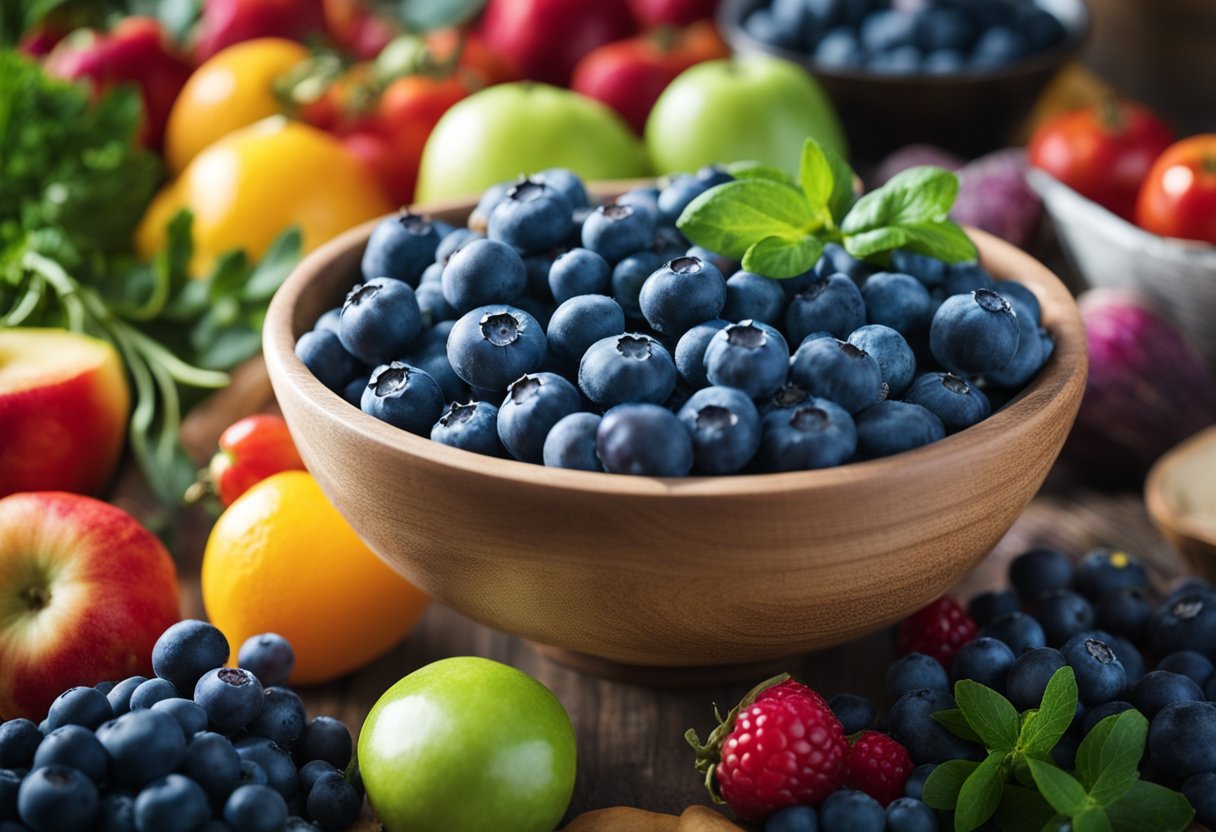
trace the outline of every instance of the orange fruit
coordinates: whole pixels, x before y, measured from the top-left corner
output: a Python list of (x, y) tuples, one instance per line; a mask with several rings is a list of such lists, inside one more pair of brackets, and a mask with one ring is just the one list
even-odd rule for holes
[(280, 634), (292, 643), (297, 658), (291, 681), (296, 684), (318, 683), (339, 677), (375, 659), (399, 642), (416, 622), (430, 599), (376, 556), (325, 497), (313, 477), (305, 471), (288, 471), (266, 478), (237, 499), (218, 519), (208, 539), (202, 566), (202, 594), (208, 617), (228, 638), (234, 656), (246, 638), (269, 631)]

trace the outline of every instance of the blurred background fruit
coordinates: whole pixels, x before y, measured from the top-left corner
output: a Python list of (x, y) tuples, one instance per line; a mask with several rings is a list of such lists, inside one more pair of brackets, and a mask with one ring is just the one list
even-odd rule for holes
[(195, 36), (195, 56), (197, 61), (205, 61), (220, 51), (234, 44), (259, 38), (274, 37), (303, 41), (319, 35), (324, 31), (325, 19), (322, 0), (207, 0), (203, 5)]
[(1178, 142), (1161, 153), (1145, 176), (1136, 202), (1135, 219), (1139, 226), (1160, 235), (1216, 245), (1216, 132), (1188, 137)]

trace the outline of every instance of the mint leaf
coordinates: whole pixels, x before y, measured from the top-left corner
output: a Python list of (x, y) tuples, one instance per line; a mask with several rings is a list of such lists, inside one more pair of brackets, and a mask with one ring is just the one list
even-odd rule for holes
[(1032, 789), (1007, 783), (993, 819), (1004, 832), (1039, 832), (1057, 814), (1039, 793)]
[(804, 142), (799, 177), (802, 189), (811, 207), (818, 213), (821, 207), (833, 224), (839, 223), (853, 204), (855, 197), (853, 191), (854, 172), (844, 160), (831, 150), (821, 145), (811, 137)]
[(1040, 759), (1029, 758), (1027, 764), (1039, 791), (1049, 804), (1059, 813), (1071, 816), (1079, 813), (1089, 806), (1089, 799), (1083, 786), (1071, 775), (1052, 764)]
[(981, 742), (980, 737), (969, 723), (961, 710), (956, 708), (933, 713), (932, 717), (959, 738), (972, 742)]
[(977, 251), (974, 244), (961, 228), (949, 221), (887, 226), (858, 233), (845, 234), (844, 247), (855, 257), (864, 258), (883, 252), (901, 248), (950, 262), (968, 262), (977, 259)]
[(846, 234), (857, 234), (886, 227), (945, 221), (957, 195), (959, 184), (956, 174), (944, 169), (926, 166), (919, 166), (905, 170), (888, 181), (884, 186), (861, 197), (853, 206), (841, 225), (841, 230)]
[(302, 236), (298, 226), (292, 226), (277, 236), (256, 266), (241, 290), (241, 300), (251, 302), (267, 302), (282, 284), (300, 259), (302, 248)]
[(1005, 784), (1006, 774), (1004, 764), (1005, 754), (998, 752), (993, 752), (971, 773), (963, 784), (958, 794), (955, 816), (955, 832), (969, 832), (979, 827), (993, 815), (1000, 801)]
[(1104, 810), (1099, 807), (1092, 807), (1081, 812), (1071, 818), (1072, 832), (1112, 832), (1111, 824)]
[(951, 760), (936, 766), (924, 784), (922, 795), (923, 801), (933, 808), (944, 811), (953, 810), (958, 799), (959, 793), (964, 783), (980, 764), (972, 761), (962, 760)]
[(1017, 712), (1007, 699), (995, 691), (974, 681), (965, 679), (955, 684), (955, 698), (961, 712), (980, 739), (990, 750), (1008, 752), (1017, 743), (1019, 731), (1019, 720)]
[(736, 179), (752, 179), (757, 178), (771, 180), (792, 187), (796, 186), (794, 180), (786, 170), (754, 161), (740, 161), (724, 166), (725, 171)]
[(1040, 708), (1024, 721), (1017, 744), (1022, 753), (1032, 757), (1045, 759), (1058, 742), (1075, 718), (1078, 694), (1074, 671), (1066, 666), (1054, 672), (1044, 692)]
[(814, 228), (810, 206), (800, 190), (768, 179), (756, 178), (733, 181), (714, 187), (696, 197), (684, 210), (677, 222), (677, 227), (692, 242), (731, 259), (740, 260), (751, 246), (767, 237), (779, 237), (798, 241)]
[(797, 276), (809, 271), (819, 259), (823, 251), (823, 243), (815, 236), (805, 235), (800, 238), (791, 240), (778, 236), (765, 237), (748, 248), (743, 257), (741, 265), (745, 270), (771, 278), (779, 279)]
[(1139, 779), (1125, 795), (1105, 810), (1115, 832), (1142, 832), (1148, 828), (1162, 832), (1182, 832), (1190, 823), (1194, 816), (1194, 810), (1184, 796), (1157, 784)]
[(1147, 720), (1139, 711), (1132, 709), (1104, 719), (1089, 733), (1078, 748), (1076, 766), (1077, 774), (1097, 803), (1104, 806), (1115, 802), (1132, 787), (1138, 778), (1138, 765), (1143, 754), (1149, 725)]

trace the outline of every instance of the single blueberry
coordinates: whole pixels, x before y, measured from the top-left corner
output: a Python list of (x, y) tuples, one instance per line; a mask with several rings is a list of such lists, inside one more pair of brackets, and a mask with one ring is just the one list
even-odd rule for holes
[(137, 796), (134, 803), (134, 815), (137, 829), (161, 832), (196, 832), (211, 816), (207, 797), (200, 785), (188, 778), (178, 774), (170, 774), (165, 777), (149, 783)]
[(1183, 701), (1168, 704), (1151, 720), (1148, 739), (1149, 754), (1154, 763), (1174, 778), (1183, 779), (1206, 772), (1216, 771), (1216, 703)]
[(98, 784), (105, 782), (108, 766), (108, 760), (105, 750), (92, 731), (80, 725), (69, 724), (55, 729), (48, 733), (37, 749), (31, 768), (36, 769), (52, 765), (64, 765), (77, 769)]
[(714, 319), (697, 324), (685, 332), (678, 341), (674, 353), (674, 362), (681, 379), (694, 390), (709, 386), (705, 361), (706, 352), (715, 335), (730, 325), (726, 319)]
[(972, 375), (998, 370), (1008, 364), (1018, 349), (1019, 337), (1018, 321), (1009, 302), (995, 291), (981, 288), (970, 294), (953, 295), (944, 301), (933, 317), (930, 332), (930, 345), (934, 358), (945, 368), (958, 375)]
[(873, 704), (866, 698), (855, 694), (843, 693), (832, 697), (829, 701), (829, 707), (840, 722), (846, 735), (854, 734), (873, 726), (877, 718), (877, 712)]
[(869, 795), (861, 791), (850, 789), (840, 789), (827, 797), (818, 810), (821, 832), (884, 832), (886, 825), (886, 816), (882, 805)]
[(349, 731), (341, 721), (327, 716), (318, 716), (311, 721), (305, 733), (303, 744), (298, 752), (302, 763), (314, 760), (323, 760), (344, 771), (350, 762), (352, 754), (352, 741)]
[(761, 423), (759, 414), (750, 397), (740, 390), (730, 387), (715, 386), (702, 389), (692, 395), (679, 411), (678, 416), (692, 436), (694, 451), (694, 467), (700, 474), (730, 474), (738, 471), (748, 464), (758, 451), (761, 440)]
[(617, 202), (601, 205), (590, 214), (581, 227), (581, 242), (583, 247), (599, 255), (607, 262), (616, 263), (631, 254), (648, 246), (656, 234), (655, 216), (645, 209)]
[(27, 719), (17, 718), (0, 723), (0, 768), (9, 769), (24, 769), (30, 766), (39, 745), (43, 739), (43, 735), (36, 724)]
[(679, 174), (671, 178), (669, 182), (660, 192), (657, 198), (657, 205), (659, 212), (659, 221), (669, 224), (674, 224), (684, 209), (691, 201), (702, 193), (709, 189), (709, 183), (690, 174)]
[(354, 823), (361, 811), (363, 802), (362, 798), (341, 773), (336, 771), (323, 774), (318, 778), (308, 793), (306, 804), (309, 816), (324, 829), (342, 830)]
[(257, 677), (264, 687), (288, 685), (295, 662), (295, 655), (291, 644), (286, 638), (275, 633), (264, 633), (249, 637), (240, 647), (238, 653), (238, 666), (250, 671)]
[(1037, 326), (1041, 326), (1041, 306), (1034, 292), (1021, 283), (1010, 280), (998, 280), (993, 288), (1009, 300), (1020, 316), (1023, 310), (1028, 313)]
[(615, 406), (605, 414), (597, 431), (597, 453), (607, 472), (647, 476), (674, 477), (687, 476), (692, 469), (694, 458), (692, 437), (681, 421), (670, 411), (656, 404), (642, 403), (631, 403)]
[(550, 184), (532, 179), (525, 179), (513, 185), (502, 200), (495, 205), (488, 218), (487, 235), (490, 240), (505, 243), (525, 254), (538, 253), (558, 246), (568, 238), (572, 222), (573, 207), (566, 196)]
[(243, 832), (279, 832), (285, 828), (288, 816), (288, 805), (280, 793), (265, 785), (250, 784), (240, 786), (229, 795), (224, 805), (223, 812), (224, 821), (233, 829)]
[(948, 433), (953, 433), (978, 423), (989, 416), (992, 408), (985, 394), (965, 379), (950, 373), (926, 373), (917, 378), (908, 389), (903, 401), (921, 405), (935, 414), (942, 422)]
[(1019, 611), (1020, 607), (1017, 597), (1011, 590), (988, 590), (975, 596), (968, 602), (968, 613), (978, 626), (984, 626), (1000, 616)]
[(818, 832), (819, 828), (816, 811), (811, 806), (793, 805), (777, 811), (766, 820), (762, 832)]
[(484, 235), (466, 228), (457, 228), (443, 237), (436, 248), (435, 255), (435, 262), (428, 266), (420, 282), (426, 282), (426, 273), (436, 265), (440, 266), (437, 274), (442, 274), (442, 268), (451, 256), (465, 244), (478, 239), (484, 239)]
[(1121, 550), (1102, 548), (1098, 548), (1086, 554), (1076, 566), (1075, 583), (1077, 591), (1094, 601), (1119, 589), (1132, 588), (1143, 589), (1148, 586), (1148, 574), (1142, 563), (1135, 557)]
[(564, 364), (576, 365), (591, 345), (601, 339), (625, 333), (625, 316), (618, 303), (611, 298), (595, 294), (573, 297), (559, 305), (550, 319), (547, 330), (548, 345), (553, 352)]
[(939, 825), (937, 812), (921, 800), (908, 797), (903, 797), (895, 800), (886, 807), (886, 832), (937, 832)]
[(490, 456), (502, 457), (507, 455), (498, 434), (498, 408), (486, 401), (473, 401), (463, 404), (453, 401), (431, 429), (430, 438), (434, 441), (453, 447)]
[(833, 467), (844, 463), (853, 456), (857, 448), (858, 436), (853, 419), (845, 409), (826, 399), (810, 397), (794, 407), (772, 409), (762, 418), (762, 437), (759, 458), (764, 471), (806, 470)]
[(362, 395), (360, 405), (363, 412), (389, 424), (415, 434), (426, 436), (443, 410), (444, 396), (437, 382), (425, 371), (400, 361), (393, 361), (375, 368)]
[(1071, 559), (1063, 553), (1053, 548), (1040, 546), (1031, 549), (1015, 557), (1010, 563), (1009, 572), (1010, 581), (1022, 601), (1029, 603), (1051, 590), (1071, 588), (1075, 572)]
[(204, 731), (194, 735), (187, 745), (184, 759), (179, 770), (183, 774), (198, 783), (213, 802), (221, 802), (240, 782), (240, 759), (230, 741), (220, 734)]
[(1034, 616), (1042, 627), (1048, 646), (1059, 647), (1078, 634), (1091, 630), (1094, 625), (1094, 609), (1085, 598), (1070, 590), (1056, 589), (1041, 595), (1037, 601)]
[[(101, 803), (98, 824), (100, 832), (137, 832), (134, 811), (134, 796), (126, 793), (113, 793), (104, 797)], [(0, 824), (0, 832), (8, 832), (3, 824)]]
[(772, 395), (784, 385), (790, 361), (789, 348), (783, 336), (777, 330), (765, 323), (748, 320), (735, 324), (731, 324), (715, 333), (706, 348), (704, 358), (706, 378), (713, 385), (736, 388), (753, 399), (761, 399)]
[(683, 256), (670, 261), (648, 277), (642, 287), (639, 296), (639, 306), (647, 322), (660, 333), (677, 338), (698, 323), (718, 317), (725, 303), (726, 285), (721, 272), (712, 264), (697, 257)]
[(575, 248), (559, 255), (554, 261), (548, 273), (548, 284), (554, 300), (559, 304), (582, 295), (608, 295), (611, 291), (611, 266), (600, 254), (586, 248)]
[(991, 70), (1003, 67), (1016, 61), (1026, 53), (1027, 48), (1026, 39), (1018, 32), (1003, 26), (993, 26), (986, 29), (977, 40), (972, 51), (971, 66), (976, 69)]
[(481, 306), (509, 303), (524, 294), (527, 284), (527, 271), (523, 260), (515, 249), (504, 243), (490, 239), (470, 241), (451, 256), (444, 268), (441, 283), (444, 299), (460, 316)]
[(858, 454), (864, 458), (870, 459), (893, 455), (924, 446), (942, 439), (945, 435), (945, 430), (940, 419), (929, 410), (919, 405), (907, 402), (889, 400), (879, 402), (857, 413), (855, 419), (858, 438)]
[(816, 62), (824, 67), (837, 69), (860, 66), (864, 62), (865, 53), (853, 28), (842, 26), (831, 29), (825, 33), (816, 46), (813, 54)]
[(1216, 656), (1216, 593), (1202, 590), (1175, 596), (1153, 612), (1149, 622), (1149, 638), (1152, 650), (1159, 655), (1166, 655), (1180, 650), (1191, 649), (1208, 656)]
[(429, 217), (408, 212), (378, 222), (369, 238), (361, 260), (361, 272), (365, 281), (383, 277), (389, 277), (416, 286), (424, 269), (436, 259), (436, 251), (440, 241), (439, 230)]
[(92, 730), (113, 717), (113, 712), (107, 698), (104, 694), (92, 687), (79, 686), (70, 688), (59, 695), (52, 703), (48, 712), (46, 722), (48, 732), (67, 725), (78, 725)]
[(670, 354), (657, 340), (647, 335), (626, 333), (601, 339), (588, 348), (579, 365), (578, 382), (583, 394), (598, 406), (607, 409), (626, 402), (662, 403), (668, 399), (675, 387), (676, 375), (675, 366)]
[(154, 704), (151, 710), (167, 713), (174, 717), (178, 722), (184, 735), (188, 738), (208, 727), (208, 720), (206, 715), (196, 703), (190, 700), (175, 698), (163, 700)]
[(936, 768), (936, 764), (926, 763), (917, 766), (909, 775), (905, 783), (905, 795), (910, 798), (917, 800), (921, 800), (923, 796), (923, 789), (925, 782)]
[(1180, 674), (1158, 669), (1146, 674), (1128, 688), (1127, 699), (1132, 705), (1150, 720), (1167, 705), (1173, 702), (1190, 701), (1206, 701), (1201, 686), (1192, 679)]
[(945, 268), (942, 289), (943, 294), (947, 297), (962, 294), (969, 294), (981, 289), (996, 290), (996, 282), (987, 270), (976, 262), (948, 264)]
[(247, 736), (235, 742), (234, 746), (242, 761), (251, 761), (257, 764), (265, 773), (268, 785), (280, 793), (289, 802), (298, 792), (298, 772), (290, 754), (271, 740), (260, 737)]
[(1068, 663), (1074, 670), (1080, 698), (1084, 705), (1091, 706), (1115, 699), (1122, 693), (1126, 684), (1126, 675), (1123, 665), (1112, 646), (1093, 632), (1075, 635), (1060, 649)]
[(1189, 777), (1181, 784), (1180, 791), (1195, 810), (1195, 820), (1207, 829), (1216, 828), (1216, 772), (1202, 772)]
[(843, 339), (866, 323), (866, 307), (860, 291), (851, 278), (843, 274), (833, 274), (822, 279), (814, 281), (798, 292), (791, 298), (785, 314), (786, 332), (791, 342), (801, 343), (808, 335), (817, 332), (827, 332), (839, 339)]
[(153, 710), (134, 710), (104, 724), (96, 730), (96, 735), (110, 759), (110, 773), (113, 784), (123, 787), (137, 788), (176, 770), (185, 758), (187, 743), (179, 722), (170, 714)]
[(545, 169), (533, 175), (531, 178), (554, 189), (566, 197), (573, 209), (586, 208), (590, 203), (583, 180), (571, 169), (555, 167)]
[(950, 680), (944, 668), (934, 657), (921, 653), (914, 652), (903, 656), (887, 668), (885, 679), (886, 692), (893, 701), (913, 690), (928, 689), (951, 691)]
[(878, 402), (882, 395), (882, 380), (881, 369), (876, 359), (868, 353), (852, 344), (832, 338), (821, 337), (803, 341), (795, 352), (790, 364), (789, 377), (791, 382), (815, 396), (833, 401), (854, 415)]
[(227, 640), (221, 631), (210, 623), (198, 620), (184, 620), (169, 627), (157, 640), (152, 650), (152, 666), (157, 676), (171, 683), (176, 689), (189, 695), (193, 690), (199, 678), (206, 672), (224, 665), (229, 658), (230, 648)]
[(667, 262), (656, 253), (651, 251), (639, 251), (623, 259), (614, 266), (611, 279), (612, 295), (627, 316), (641, 319), (640, 294), (645, 283), (651, 275)]
[(752, 320), (774, 325), (779, 323), (786, 304), (785, 293), (778, 281), (748, 271), (737, 271), (726, 282), (726, 301), (721, 314), (723, 318), (733, 322)]
[(317, 330), (304, 333), (297, 341), (295, 349), (296, 356), (324, 386), (337, 393), (341, 394), (346, 385), (363, 371), (364, 365), (344, 348), (337, 334), (329, 330)]
[(246, 728), (251, 735), (268, 738), (283, 748), (290, 751), (302, 736), (306, 727), (307, 719), (304, 704), (298, 695), (288, 688), (276, 686), (263, 687), (263, 703), (257, 716)]
[(582, 409), (582, 400), (576, 387), (560, 375), (545, 372), (524, 375), (510, 385), (497, 417), (497, 431), (502, 444), (515, 459), (538, 464), (542, 464), (544, 442), (550, 430), (560, 419)]
[(22, 823), (36, 832), (85, 832), (91, 828), (100, 810), (100, 797), (96, 785), (79, 770), (63, 765), (52, 765), (34, 770), (23, 779), (18, 792), (18, 810)]
[(570, 413), (554, 424), (545, 439), (542, 454), (544, 466), (589, 471), (603, 471), (603, 466), (596, 453), (596, 435), (601, 419), (599, 414), (585, 413)]
[(263, 704), (263, 688), (256, 676), (246, 670), (238, 668), (220, 668), (207, 672), (195, 685), (194, 700), (204, 711), (213, 729), (223, 733), (231, 733), (250, 725), (259, 714)]
[(916, 369), (916, 358), (906, 339), (897, 331), (883, 325), (868, 325), (859, 328), (850, 334), (847, 339), (849, 343), (870, 354), (876, 359), (879, 365), (882, 383), (886, 385), (889, 397), (896, 398), (903, 396), (914, 380)]
[(1041, 626), (1033, 617), (1022, 612), (1013, 612), (995, 619), (979, 631), (979, 636), (995, 638), (1007, 644), (1017, 657), (1027, 650), (1046, 646), (1046, 638)]
[(181, 697), (179, 691), (171, 682), (160, 678), (154, 678), (146, 681), (137, 686), (130, 696), (129, 711), (137, 711), (150, 709), (159, 702)]
[(442, 322), (453, 321), (458, 317), (458, 313), (447, 301), (443, 294), (441, 283), (437, 282), (422, 283), (415, 292), (415, 299), (418, 305), (424, 331)]
[(1215, 669), (1211, 660), (1205, 656), (1192, 650), (1182, 650), (1170, 654), (1161, 659), (1157, 665), (1157, 670), (1180, 674), (1192, 680), (1202, 687), (1212, 676)]
[(518, 183), (514, 181), (504, 181), (492, 185), (483, 192), (476, 206), (469, 216), (468, 221), (469, 229), (479, 233), (485, 230), (490, 215), (495, 207), (506, 198), (507, 192)]
[(1064, 654), (1058, 649), (1047, 647), (1035, 647), (1027, 650), (1016, 658), (1009, 670), (1006, 679), (1006, 696), (1018, 711), (1022, 711), (1039, 707), (1045, 690), (1054, 673), (1068, 664)]
[(130, 710), (130, 703), (133, 692), (143, 683), (148, 680), (142, 676), (131, 676), (117, 683), (106, 696), (114, 716), (120, 716)]
[(1019, 298), (1006, 297), (1015, 313), (1019, 330), (1018, 347), (1012, 359), (1000, 369), (988, 372), (985, 376), (986, 381), (999, 386), (1015, 388), (1019, 388), (1027, 383), (1041, 368), (1047, 359), (1044, 340), (1040, 336), (1039, 325), (1032, 312)]
[[(490, 390), (505, 390), (508, 384), (523, 375), (538, 370), (545, 357), (547, 343), (543, 328), (532, 314), (511, 306), (493, 305), (472, 310), (461, 317), (453, 327), (447, 342), (448, 359), (457, 375), (469, 385)], [(434, 416), (428, 426), (434, 422)]]
[(900, 249), (892, 252), (890, 256), (890, 262), (891, 268), (900, 273), (912, 275), (928, 289), (935, 289), (944, 285), (948, 265), (939, 259), (905, 250)]
[(1006, 676), (1015, 660), (1015, 655), (1008, 645), (997, 639), (989, 637), (980, 637), (962, 646), (956, 654), (952, 670), (954, 680), (970, 679), (1002, 693), (1006, 688)]
[(1149, 621), (1153, 611), (1143, 589), (1136, 587), (1126, 587), (1102, 595), (1095, 604), (1096, 626), (1137, 643), (1142, 643), (1147, 639)]
[(340, 325), (341, 305), (330, 309), (323, 313), (317, 320), (313, 328), (316, 331), (328, 330), (338, 335)]

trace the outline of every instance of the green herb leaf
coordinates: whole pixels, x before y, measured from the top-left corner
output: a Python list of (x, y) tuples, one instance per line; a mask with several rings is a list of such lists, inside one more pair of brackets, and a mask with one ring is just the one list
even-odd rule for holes
[(1078, 747), (1076, 759), (1076, 773), (1096, 802), (1104, 806), (1112, 804), (1133, 787), (1138, 777), (1138, 767), (1143, 754), (1149, 725), (1147, 719), (1138, 710), (1132, 709), (1103, 719), (1095, 726)]
[(959, 792), (955, 809), (955, 832), (970, 832), (985, 823), (994, 813), (999, 803), (1004, 789), (1007, 772), (1004, 765), (1005, 755), (999, 752), (993, 752), (968, 777)]
[(953, 810), (958, 799), (959, 793), (964, 783), (980, 764), (972, 761), (962, 760), (952, 760), (937, 765), (927, 779), (923, 787), (922, 798), (927, 805), (942, 811)]
[(994, 817), (995, 822), (1005, 832), (1038, 832), (1057, 815), (1055, 811), (1038, 792), (1032, 789), (1007, 783)]
[(1078, 814), (1090, 805), (1088, 797), (1082, 784), (1071, 775), (1052, 764), (1036, 758), (1029, 758), (1027, 764), (1039, 791), (1050, 805), (1059, 813), (1071, 816)]
[(864, 258), (899, 248), (934, 257), (947, 262), (969, 262), (977, 259), (977, 251), (974, 244), (961, 228), (949, 221), (889, 226), (853, 234), (845, 234), (844, 247), (855, 257)]
[(1018, 741), (1019, 723), (1018, 713), (1007, 699), (995, 691), (974, 681), (965, 679), (955, 684), (955, 698), (961, 712), (980, 739), (990, 750), (1009, 752)]
[(246, 282), (241, 292), (242, 301), (258, 303), (267, 302), (282, 284), (298, 262), (302, 251), (302, 235), (298, 227), (292, 226), (278, 235), (256, 266)]
[(1183, 832), (1194, 817), (1194, 810), (1183, 795), (1159, 785), (1139, 779), (1123, 797), (1106, 808), (1106, 812), (1115, 832), (1140, 832), (1150, 829), (1166, 832)]
[(819, 212), (821, 208), (833, 224), (840, 223), (854, 202), (853, 184), (854, 172), (841, 157), (812, 138), (808, 138), (804, 144), (800, 167), (800, 184), (813, 210)]
[(1031, 714), (1023, 722), (1017, 744), (1020, 750), (1028, 756), (1046, 759), (1075, 718), (1078, 694), (1074, 671), (1066, 666), (1054, 672), (1044, 692), (1040, 708)]
[(754, 161), (740, 161), (723, 166), (725, 171), (736, 179), (752, 179), (757, 178), (771, 180), (792, 187), (796, 186), (794, 180), (786, 170)]
[(932, 717), (959, 738), (972, 742), (981, 742), (980, 736), (970, 724), (961, 710), (956, 708), (933, 713)]
[(1071, 824), (1072, 832), (1112, 832), (1111, 824), (1105, 811), (1100, 807), (1095, 806), (1079, 813), (1071, 818)]
[(792, 240), (777, 236), (766, 237), (754, 244), (745, 252), (741, 264), (745, 270), (774, 279), (788, 278), (800, 275), (810, 270), (819, 259), (823, 251), (823, 243), (815, 236), (805, 235), (800, 238)]
[(684, 210), (676, 224), (691, 242), (733, 259), (741, 259), (750, 247), (767, 237), (779, 237), (799, 241), (813, 229), (810, 206), (801, 191), (769, 179), (755, 178), (730, 182), (712, 188), (696, 197)]
[(918, 166), (906, 170), (897, 175), (880, 188), (862, 196), (848, 213), (840, 228), (847, 235), (857, 234), (882, 228), (927, 223), (939, 223), (945, 221), (957, 195), (959, 184), (956, 174), (941, 168)]

